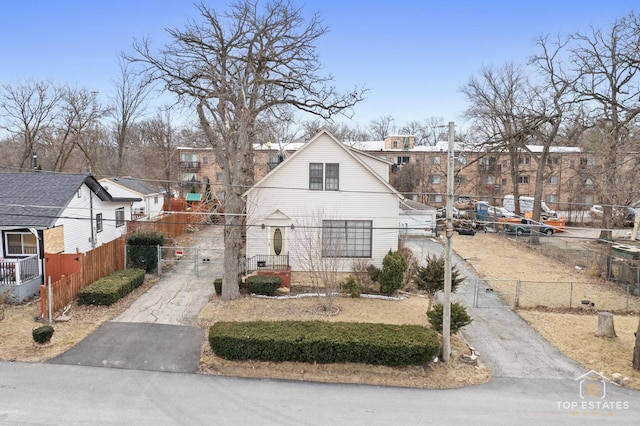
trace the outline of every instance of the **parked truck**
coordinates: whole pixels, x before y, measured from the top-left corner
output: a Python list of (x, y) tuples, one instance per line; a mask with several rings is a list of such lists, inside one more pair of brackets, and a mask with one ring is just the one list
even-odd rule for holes
[[(533, 213), (534, 199), (535, 198), (527, 196), (519, 196), (520, 214), (524, 215), (527, 213)], [(541, 203), (541, 214), (542, 218), (549, 218), (556, 217), (557, 213), (546, 205), (543, 200)], [(515, 212), (514, 196), (511, 194), (504, 196), (503, 201), (503, 205), (507, 210), (511, 212)]]

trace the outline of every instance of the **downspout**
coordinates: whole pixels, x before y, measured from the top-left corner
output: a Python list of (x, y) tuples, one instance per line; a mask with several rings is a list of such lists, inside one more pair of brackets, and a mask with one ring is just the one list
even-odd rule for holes
[(93, 203), (92, 192), (90, 189), (89, 193), (90, 205), (90, 212), (91, 242), (91, 247), (93, 250), (96, 246), (94, 230), (94, 224)]

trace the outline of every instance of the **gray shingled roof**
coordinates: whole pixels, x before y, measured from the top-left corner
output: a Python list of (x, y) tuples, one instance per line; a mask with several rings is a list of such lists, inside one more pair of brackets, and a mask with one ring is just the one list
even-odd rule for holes
[[(0, 226), (46, 228), (52, 227), (56, 220), (70, 200), (74, 197), (84, 182), (88, 185), (98, 198), (104, 201), (123, 201), (123, 198), (113, 198), (98, 182), (94, 177), (88, 174), (55, 173), (47, 172), (27, 172), (23, 173), (0, 173)], [(132, 201), (138, 199), (126, 199)]]
[(108, 179), (121, 185), (131, 190), (144, 195), (158, 194), (163, 192), (163, 189), (153, 185), (146, 181), (140, 179), (129, 177), (113, 177)]

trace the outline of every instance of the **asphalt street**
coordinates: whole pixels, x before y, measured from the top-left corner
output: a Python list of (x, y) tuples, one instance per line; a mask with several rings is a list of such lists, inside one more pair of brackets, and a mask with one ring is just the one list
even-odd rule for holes
[(243, 379), (213, 376), (78, 366), (0, 362), (0, 424), (5, 425), (312, 425), (582, 425), (637, 425), (640, 412), (640, 393), (612, 386), (606, 386), (606, 398), (580, 398), (579, 381), (571, 379), (530, 379), (496, 378), (483, 385), (447, 390), (427, 390), (360, 385), (327, 384), (291, 381)]
[[(603, 382), (597, 384), (595, 394), (583, 393), (586, 371), (552, 346), (509, 309), (501, 305), (498, 295), (487, 295), (481, 308), (474, 308), (475, 274), (471, 266), (455, 255), (454, 264), (466, 278), (455, 295), (455, 299), (466, 305), (475, 321), (464, 330), (464, 337), (479, 353), (492, 372), (492, 380), (486, 384), (450, 390), (427, 390), (355, 385), (328, 384), (262, 379), (243, 379), (196, 374), (201, 346), (205, 338), (204, 331), (194, 326), (197, 313), (213, 291), (212, 278), (223, 265), (205, 263), (212, 269), (201, 277), (196, 277), (187, 261), (176, 266), (121, 316), (103, 326), (73, 348), (49, 362), (36, 364), (0, 362), (0, 425), (42, 424), (47, 425), (89, 424), (186, 425), (212, 424), (309, 425), (365, 425), (472, 424), (476, 425), (551, 424), (637, 424), (640, 413), (640, 393)], [(407, 245), (423, 260), (428, 252), (438, 255), (444, 250), (439, 242), (426, 238), (407, 240)], [(204, 233), (198, 245), (221, 240), (214, 235)]]

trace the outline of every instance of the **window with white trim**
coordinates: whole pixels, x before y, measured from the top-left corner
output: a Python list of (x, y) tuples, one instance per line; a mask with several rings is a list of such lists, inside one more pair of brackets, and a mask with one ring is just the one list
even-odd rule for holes
[(96, 222), (96, 233), (99, 233), (103, 231), (103, 214), (101, 213), (97, 213), (95, 218)]
[(309, 163), (309, 190), (331, 190), (335, 191), (339, 190), (339, 163)]
[(345, 257), (370, 258), (372, 251), (372, 221), (368, 220), (323, 220), (322, 225), (322, 257)]
[(124, 207), (122, 207), (115, 210), (115, 226), (118, 227), (124, 226), (125, 222), (125, 214)]
[(4, 242), (7, 256), (21, 256), (37, 254), (37, 238), (31, 232), (6, 232), (4, 236), (5, 240)]

